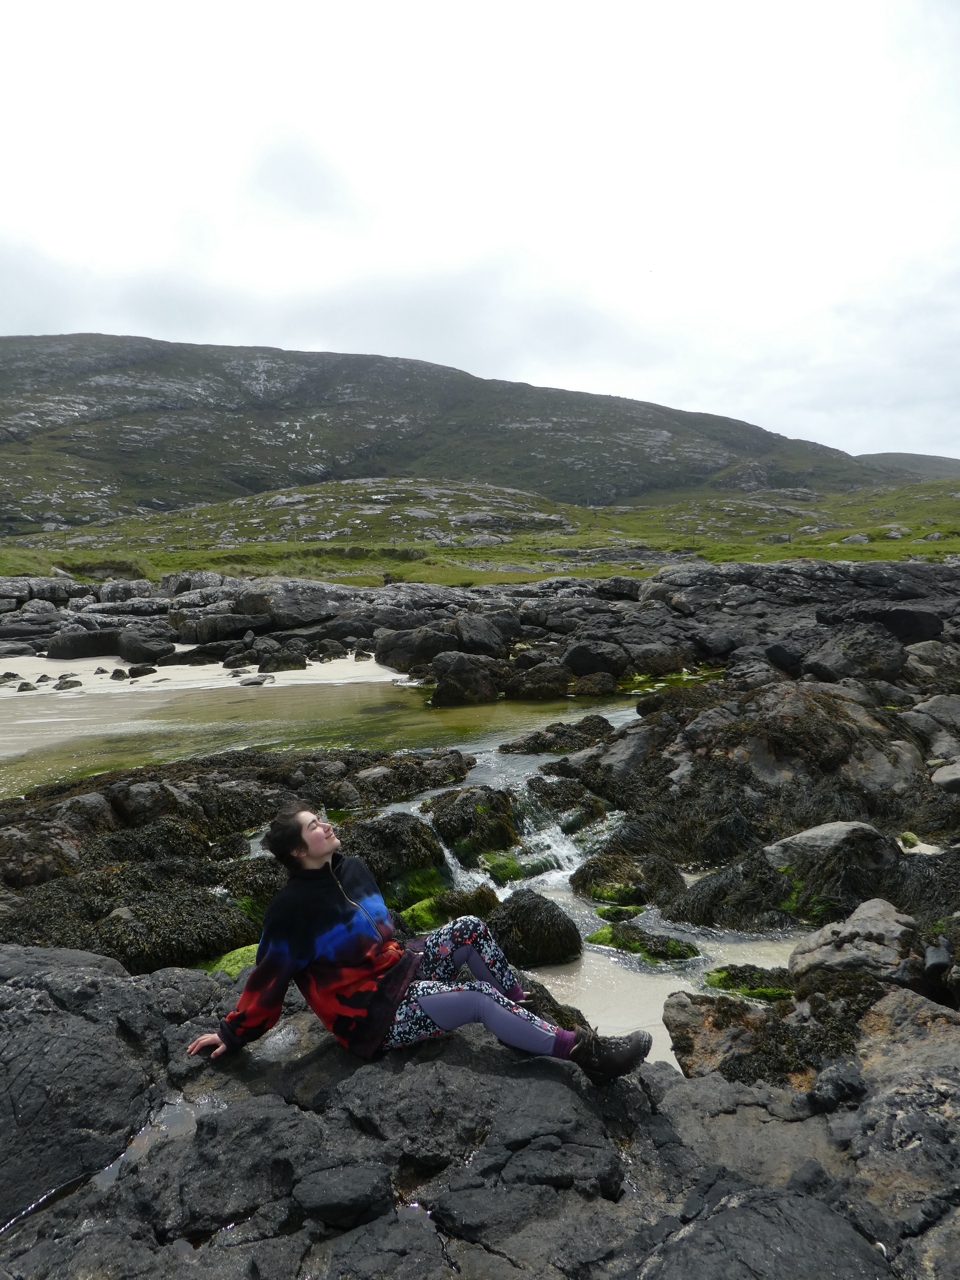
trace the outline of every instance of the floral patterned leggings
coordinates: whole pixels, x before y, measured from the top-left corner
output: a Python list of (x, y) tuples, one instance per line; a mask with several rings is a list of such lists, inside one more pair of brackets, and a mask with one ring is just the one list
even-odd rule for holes
[[(398, 1008), (393, 1024), (383, 1042), (384, 1049), (397, 1049), (439, 1036), (469, 1022), (481, 1021), (503, 1042), (534, 1053), (552, 1054), (556, 1048), (558, 1028), (515, 1004), (524, 993), (486, 925), (477, 917), (465, 916), (451, 922), (425, 936), (423, 959)], [(464, 983), (455, 980), (461, 965), (467, 964), (477, 981)], [(569, 1032), (560, 1034), (563, 1049), (568, 1049), (566, 1041)]]

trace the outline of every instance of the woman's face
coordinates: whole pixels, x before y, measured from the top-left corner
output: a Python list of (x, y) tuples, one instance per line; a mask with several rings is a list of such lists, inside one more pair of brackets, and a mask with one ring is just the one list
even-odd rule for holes
[(310, 811), (303, 811), (298, 814), (301, 823), (302, 841), (304, 865), (314, 868), (325, 865), (340, 846), (340, 842), (331, 824)]

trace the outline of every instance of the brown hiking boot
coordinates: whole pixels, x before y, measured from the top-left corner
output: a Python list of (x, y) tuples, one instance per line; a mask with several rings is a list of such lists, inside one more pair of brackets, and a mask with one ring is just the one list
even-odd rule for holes
[(602, 1037), (591, 1027), (577, 1027), (575, 1043), (570, 1053), (570, 1059), (579, 1065), (590, 1080), (596, 1085), (604, 1084), (630, 1072), (645, 1059), (652, 1045), (652, 1038), (649, 1032), (639, 1030), (626, 1037)]

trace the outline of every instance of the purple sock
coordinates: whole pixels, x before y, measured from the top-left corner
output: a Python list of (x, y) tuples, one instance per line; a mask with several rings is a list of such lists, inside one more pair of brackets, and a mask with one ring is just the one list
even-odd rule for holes
[(568, 1059), (576, 1039), (575, 1033), (561, 1028), (557, 1028), (551, 1056), (564, 1059)]
[(513, 987), (505, 992), (506, 997), (515, 1002), (522, 1000), (526, 994), (520, 983), (515, 981)]

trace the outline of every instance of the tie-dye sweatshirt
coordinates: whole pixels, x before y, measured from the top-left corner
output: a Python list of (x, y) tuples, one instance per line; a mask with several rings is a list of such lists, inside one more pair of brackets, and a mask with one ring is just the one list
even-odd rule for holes
[(261, 1037), (278, 1021), (289, 982), (295, 981), (308, 1004), (343, 1045), (362, 1057), (372, 1057), (380, 1045), (421, 959), (419, 952), (406, 950), (395, 940), (392, 921), (376, 883), (362, 860), (335, 853), (332, 862), (317, 870), (297, 870), (267, 908), (255, 967), (234, 1010), (221, 1021), (219, 1035), (232, 1050)]

